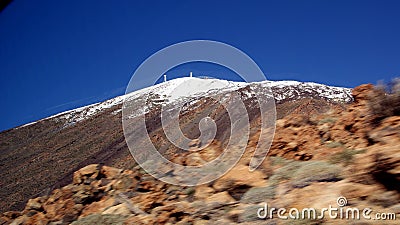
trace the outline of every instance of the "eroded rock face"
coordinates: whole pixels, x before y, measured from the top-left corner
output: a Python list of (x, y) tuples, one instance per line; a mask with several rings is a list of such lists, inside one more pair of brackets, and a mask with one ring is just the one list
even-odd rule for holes
[(370, 97), (374, 90), (374, 86), (371, 84), (365, 84), (358, 86), (353, 89), (352, 91), (352, 95), (355, 103), (357, 104), (360, 102), (364, 101), (368, 101)]
[(379, 184), (383, 185), (386, 189), (395, 191), (400, 192), (400, 145), (398, 142), (397, 144), (379, 145), (369, 147), (366, 153), (357, 155), (354, 163), (353, 170), (355, 174), (352, 177), (355, 181), (360, 183), (375, 184)]

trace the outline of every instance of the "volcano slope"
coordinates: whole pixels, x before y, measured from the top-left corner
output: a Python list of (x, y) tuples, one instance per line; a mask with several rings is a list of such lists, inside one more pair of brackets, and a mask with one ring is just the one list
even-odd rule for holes
[[(245, 222), (258, 224), (257, 211), (259, 205), (267, 201), (270, 206), (290, 208), (314, 207), (318, 209), (336, 204), (338, 196), (345, 196), (351, 206), (364, 207), (368, 206), (377, 212), (398, 212), (399, 193), (399, 149), (399, 117), (395, 114), (378, 114), (371, 110), (376, 95), (372, 86), (365, 85), (353, 89), (354, 103), (343, 104), (316, 96), (305, 96), (293, 99), (276, 99), (278, 115), (276, 133), (269, 155), (260, 168), (254, 172), (248, 172), (248, 164), (258, 140), (258, 130), (253, 128), (246, 153), (237, 166), (223, 177), (212, 183), (192, 188), (168, 185), (154, 179), (136, 166), (126, 146), (121, 126), (120, 104), (115, 104), (81, 120), (76, 119), (77, 111), (40, 121), (34, 124), (2, 133), (2, 151), (9, 159), (13, 159), (13, 167), (2, 157), (2, 166), (8, 166), (2, 180), (2, 187), (11, 197), (4, 195), (3, 199), (10, 200), (15, 208), (22, 207), (23, 212), (8, 212), (2, 215), (2, 221), (13, 221), (29, 224), (36, 224), (40, 221), (67, 224), (76, 220), (78, 224), (110, 221), (130, 224), (139, 221), (146, 223), (232, 223)], [(198, 154), (179, 154), (179, 150), (167, 144), (157, 113), (157, 103), (147, 113), (149, 130), (154, 142), (167, 157), (174, 161), (186, 164), (197, 163), (202, 160), (207, 161), (216, 157), (224, 146), (223, 137), (230, 134), (226, 125), (226, 112), (215, 105), (211, 99), (205, 101), (201, 96), (194, 96), (197, 100), (193, 109), (182, 113), (181, 128), (195, 139), (198, 133), (196, 121), (209, 114), (215, 115), (219, 131), (214, 142)], [(257, 124), (259, 114), (251, 109), (250, 98), (247, 107), (252, 123)], [(22, 202), (36, 194), (43, 196), (31, 200), (27, 203), (14, 204), (19, 195)], [(336, 222), (322, 219), (302, 222), (334, 223)], [(245, 86), (234, 90), (240, 93), (252, 91)], [(274, 222), (281, 223), (286, 222), (275, 218)], [(157, 94), (153, 97), (159, 99), (161, 95)]]
[[(338, 207), (337, 197), (345, 198), (347, 202), (344, 208), (372, 209), (371, 220), (362, 219), (358, 222), (365, 224), (397, 224), (397, 220), (374, 220), (377, 212), (398, 217), (400, 210), (399, 200), (400, 158), (400, 117), (395, 109), (387, 113), (389, 107), (398, 107), (398, 102), (386, 103), (398, 99), (379, 94), (371, 85), (363, 85), (354, 89), (352, 93), (354, 101), (342, 107), (331, 107), (329, 111), (311, 115), (302, 113), (309, 108), (314, 109), (318, 101), (304, 99), (285, 116), (277, 121), (276, 133), (269, 155), (260, 168), (252, 172), (248, 171), (248, 164), (258, 140), (257, 130), (253, 132), (244, 155), (237, 165), (220, 179), (208, 184), (192, 187), (186, 187), (170, 185), (154, 179), (139, 167), (129, 163), (129, 155), (125, 161), (115, 160), (121, 169), (99, 164), (88, 165), (71, 174), (72, 182), (61, 188), (55, 189), (47, 195), (30, 199), (22, 211), (12, 211), (3, 213), (1, 218), (3, 223), (26, 224), (165, 224), (232, 224), (237, 223), (258, 224), (340, 224), (359, 221), (342, 219), (331, 219), (325, 213), (325, 218), (287, 219), (279, 219), (276, 215), (269, 219), (261, 219), (257, 217), (257, 211), (267, 203), (269, 207), (291, 209), (314, 208), (320, 210), (329, 206)], [(196, 163), (199, 159), (207, 161), (220, 154), (223, 145), (217, 140), (199, 153), (191, 153), (178, 157), (175, 153), (169, 156), (177, 162)], [(384, 109), (378, 110), (376, 104), (385, 105)], [(252, 121), (258, 121), (256, 115)], [(123, 168), (124, 164), (132, 168)]]

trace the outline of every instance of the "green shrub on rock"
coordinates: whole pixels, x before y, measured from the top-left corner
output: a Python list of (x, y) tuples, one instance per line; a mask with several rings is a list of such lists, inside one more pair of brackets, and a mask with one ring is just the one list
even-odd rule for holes
[(241, 199), (241, 202), (244, 203), (258, 203), (268, 201), (269, 199), (273, 199), (275, 196), (275, 186), (267, 186), (265, 187), (254, 187), (250, 189), (245, 193)]
[(301, 188), (309, 185), (313, 182), (334, 181), (340, 180), (341, 169), (339, 166), (335, 165), (322, 161), (310, 161), (302, 163), (304, 164), (293, 174), (291, 182), (292, 186), (297, 188)]
[(112, 225), (122, 225), (126, 219), (126, 216), (121, 215), (117, 214), (93, 214), (89, 215), (71, 223), (71, 225), (89, 225), (93, 224)]

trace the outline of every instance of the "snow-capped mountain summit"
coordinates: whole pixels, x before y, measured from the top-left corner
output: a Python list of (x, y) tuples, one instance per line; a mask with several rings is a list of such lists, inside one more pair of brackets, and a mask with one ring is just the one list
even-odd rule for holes
[[(139, 90), (101, 102), (63, 112), (41, 120), (47, 120), (64, 121), (66, 125), (71, 125), (94, 116), (107, 109), (118, 107), (110, 113), (116, 114), (122, 111), (122, 104), (127, 98), (132, 99), (152, 96), (152, 99), (155, 104), (163, 102), (173, 102), (181, 98), (196, 97), (201, 97), (205, 94), (220, 94), (234, 91), (238, 91), (250, 97), (254, 90), (251, 87), (258, 84), (266, 90), (271, 91), (275, 99), (278, 104), (284, 102), (307, 98), (322, 99), (334, 103), (347, 103), (352, 101), (351, 93), (351, 89), (331, 86), (309, 82), (287, 81), (266, 81), (254, 83), (238, 82), (214, 79), (207, 79), (191, 77), (184, 77), (175, 79)], [(19, 127), (28, 126), (36, 123), (34, 122)]]

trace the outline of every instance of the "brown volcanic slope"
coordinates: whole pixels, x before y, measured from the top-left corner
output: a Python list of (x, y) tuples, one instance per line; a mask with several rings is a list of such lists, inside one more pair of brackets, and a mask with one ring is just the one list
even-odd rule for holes
[[(61, 119), (45, 119), (31, 125), (5, 131), (0, 133), (0, 174), (0, 211), (15, 210), (21, 210), (28, 199), (36, 196), (49, 194), (53, 189), (61, 187), (71, 182), (73, 172), (89, 164), (97, 163), (125, 169), (133, 169), (136, 164), (128, 150), (122, 129), (121, 118), (121, 103), (101, 111), (93, 116), (75, 123), (66, 123)], [(209, 101), (203, 104), (199, 96), (195, 106), (196, 110), (187, 112), (181, 115), (181, 128), (190, 137), (197, 137), (199, 133), (197, 126), (191, 121), (198, 121), (206, 115), (213, 114), (218, 126), (217, 140), (229, 135), (229, 129), (226, 125), (229, 121), (225, 111), (215, 106), (215, 102)], [(343, 109), (343, 105), (315, 95), (298, 96), (294, 99), (277, 101), (277, 114), (279, 118), (292, 114), (303, 114), (307, 115), (324, 112), (334, 109)], [(156, 106), (147, 114), (149, 131), (157, 147), (167, 154), (171, 155), (178, 150), (165, 140)], [(254, 122), (259, 116), (259, 111), (248, 107), (250, 118)], [(240, 89), (240, 93), (248, 90)]]
[[(73, 181), (63, 188), (54, 190), (50, 195), (29, 200), (23, 211), (0, 214), (0, 224), (175, 224), (321, 224), (398, 224), (400, 213), (400, 113), (399, 109), (400, 92), (395, 95), (382, 95), (376, 99), (372, 85), (364, 85), (353, 89), (354, 102), (341, 109), (333, 109), (327, 112), (310, 116), (303, 113), (316, 102), (306, 100), (284, 118), (277, 121), (274, 142), (266, 159), (258, 169), (252, 172), (248, 171), (248, 165), (258, 141), (257, 132), (252, 135), (248, 143), (246, 152), (236, 166), (226, 174), (213, 182), (195, 187), (186, 187), (170, 185), (155, 179), (145, 172), (138, 166), (128, 170), (119, 169), (97, 164), (92, 164), (80, 169), (73, 174)], [(318, 217), (324, 207), (342, 208), (344, 213), (350, 211), (349, 218), (341, 217), (332, 218), (336, 211), (332, 213), (325, 212), (324, 218), (312, 219), (312, 214), (298, 219), (280, 219), (275, 212), (273, 218), (257, 219), (257, 212), (266, 202), (269, 208), (283, 208), (287, 210), (282, 216), (288, 216), (289, 209), (315, 209)], [(204, 159), (220, 154), (221, 147), (216, 142), (199, 152), (191, 152), (184, 157), (186, 161)], [(354, 208), (360, 211), (360, 219), (352, 219)], [(367, 208), (371, 210), (370, 219), (365, 218), (362, 211)], [(376, 220), (378, 213), (387, 219)], [(253, 117), (253, 121), (257, 121), (257, 117)], [(374, 110), (370, 109), (372, 103)], [(342, 201), (337, 201), (339, 196)]]

